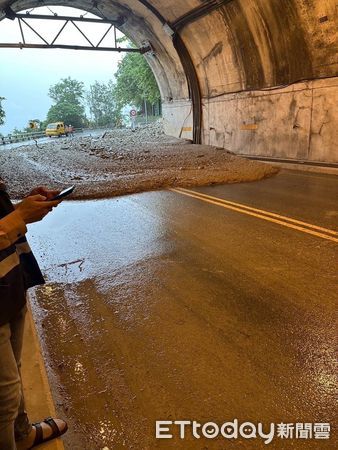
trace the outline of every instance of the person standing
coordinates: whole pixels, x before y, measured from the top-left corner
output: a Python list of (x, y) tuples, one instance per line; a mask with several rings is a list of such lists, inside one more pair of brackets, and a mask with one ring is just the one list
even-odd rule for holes
[(38, 423), (31, 423), (25, 410), (25, 406), (20, 371), (26, 309), (26, 294), (28, 289), (39, 284), (44, 284), (44, 280), (36, 260), (30, 248), (25, 236), (27, 230), (26, 225), (41, 220), (61, 202), (51, 200), (58, 192), (42, 187), (35, 188), (27, 197), (14, 206), (9, 197), (3, 181), (0, 177), (0, 450), (25, 450), (60, 436), (67, 431), (67, 423), (60, 419), (47, 418)]

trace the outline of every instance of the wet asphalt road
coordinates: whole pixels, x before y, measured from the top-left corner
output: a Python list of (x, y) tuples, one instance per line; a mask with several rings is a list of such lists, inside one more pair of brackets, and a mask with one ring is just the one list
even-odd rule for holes
[[(58, 139), (57, 137), (45, 137), (35, 140), (34, 139), (25, 141), (10, 143), (4, 145), (0, 144), (0, 151), (5, 151), (13, 149), (24, 146), (33, 145), (39, 145), (51, 142)], [(88, 130), (84, 130), (78, 133), (77, 131), (75, 135), (68, 135), (69, 139), (73, 139), (77, 137), (96, 136), (102, 135), (105, 130), (100, 129)]]
[[(275, 439), (266, 447), (261, 438), (236, 440), (193, 438), (189, 429), (185, 440), (179, 438), (177, 429), (173, 428), (173, 439), (155, 440), (155, 420), (196, 420), (203, 424), (209, 421), (221, 424), (236, 418), (241, 422), (261, 422), (268, 428), (273, 423), (333, 422), (335, 381), (334, 353), (337, 245), (333, 234), (322, 230), (328, 239), (174, 191), (158, 191), (99, 201), (65, 202), (41, 223), (30, 226), (30, 240), (47, 278), (47, 284), (37, 290), (32, 302), (49, 364), (58, 411), (69, 420), (72, 429), (65, 438), (67, 450), (126, 449), (149, 450), (158, 449), (303, 449), (335, 449), (334, 440)], [(192, 191), (270, 212), (330, 230), (337, 230), (337, 177), (282, 171), (277, 177), (253, 183), (199, 188)]]

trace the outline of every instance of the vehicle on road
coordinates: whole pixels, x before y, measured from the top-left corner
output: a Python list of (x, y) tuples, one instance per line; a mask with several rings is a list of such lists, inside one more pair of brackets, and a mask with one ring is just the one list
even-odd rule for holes
[(74, 128), (72, 126), (68, 126), (63, 123), (65, 122), (54, 122), (56, 123), (51, 123), (47, 125), (47, 127), (45, 131), (46, 136), (50, 137), (54, 136), (58, 136), (59, 137), (64, 135), (65, 136), (69, 136), (67, 135), (74, 132)]

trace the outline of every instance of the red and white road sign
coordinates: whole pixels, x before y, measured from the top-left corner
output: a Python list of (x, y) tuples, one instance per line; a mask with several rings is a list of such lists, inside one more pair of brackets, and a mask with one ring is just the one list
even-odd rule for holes
[(130, 116), (133, 117), (135, 117), (137, 115), (137, 111), (134, 109), (133, 108), (130, 112)]

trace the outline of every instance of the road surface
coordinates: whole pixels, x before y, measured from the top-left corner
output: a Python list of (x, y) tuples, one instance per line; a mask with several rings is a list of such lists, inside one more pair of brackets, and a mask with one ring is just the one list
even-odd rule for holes
[[(57, 137), (44, 137), (37, 139), (33, 139), (25, 141), (11, 143), (3, 145), (1, 143), (0, 147), (0, 151), (3, 150), (10, 150), (12, 149), (30, 145), (40, 145), (46, 143), (51, 142), (58, 139)], [(68, 136), (71, 139), (78, 137), (94, 136), (98, 136), (102, 134), (105, 130), (100, 129), (102, 130), (97, 129), (93, 130), (88, 130), (84, 129), (84, 130)], [(63, 139), (66, 136), (62, 136)]]
[[(82, 202), (65, 202), (43, 222), (30, 227), (30, 238), (47, 278), (47, 284), (37, 290), (32, 302), (50, 369), (58, 411), (69, 420), (71, 429), (65, 439), (68, 450), (125, 449), (149, 450), (160, 449), (265, 449), (263, 437), (237, 439), (194, 437), (190, 425), (186, 427), (185, 439), (180, 439), (178, 426), (167, 425), (173, 439), (155, 439), (155, 422), (161, 420), (211, 422), (220, 425), (229, 421), (263, 423), (266, 432), (272, 424), (329, 423), (333, 426), (335, 379), (333, 343), (335, 337), (334, 316), (336, 292), (337, 222), (337, 177), (282, 170), (278, 176), (258, 182), (184, 190), (173, 190), (145, 193), (106, 200)], [(331, 439), (319, 439), (318, 426), (311, 439), (297, 437), (282, 439), (275, 434), (269, 449), (335, 449), (331, 430)]]

